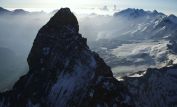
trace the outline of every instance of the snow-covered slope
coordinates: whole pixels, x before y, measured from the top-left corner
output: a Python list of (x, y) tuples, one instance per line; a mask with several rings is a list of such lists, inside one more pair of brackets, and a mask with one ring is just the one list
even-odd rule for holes
[(151, 19), (157, 17), (159, 17), (166, 16), (162, 13), (160, 13), (155, 10), (153, 12), (149, 11), (144, 11), (143, 9), (139, 9), (129, 8), (124, 10), (123, 10), (119, 12), (114, 13), (115, 18), (116, 17), (119, 16), (124, 17), (130, 19), (136, 19), (140, 18)]
[[(105, 35), (109, 35), (107, 37), (99, 37), (103, 39), (98, 39), (94, 45), (94, 46), (93, 50), (100, 54), (103, 59), (105, 59), (106, 63), (110, 66), (111, 66), (114, 73), (116, 75), (121, 72), (134, 72), (140, 70), (144, 70), (150, 67), (157, 67), (157, 68), (166, 66), (167, 65), (176, 64), (177, 59), (176, 61), (177, 56), (176, 51), (175, 52), (177, 45), (176, 46), (177, 32), (177, 17), (173, 15), (168, 16), (162, 13), (160, 13), (156, 11), (145, 11), (141, 9), (133, 9), (129, 8), (114, 14), (114, 20), (113, 20), (108, 23), (112, 24), (115, 23), (114, 27), (109, 31), (111, 32), (105, 32)], [(113, 36), (109, 36), (112, 34), (113, 34)], [(110, 26), (109, 24), (106, 26)]]
[[(131, 44), (124, 44), (121, 46), (120, 46), (117, 48), (112, 49), (112, 54), (118, 57), (121, 57), (122, 59), (130, 61), (132, 64), (139, 65), (144, 65), (142, 64), (150, 65), (158, 67), (166, 66), (170, 60), (171, 61), (175, 62), (171, 64), (175, 64), (176, 61), (175, 61), (177, 57), (174, 53), (170, 52), (169, 45), (172, 44), (167, 41), (158, 41), (160, 42), (154, 41), (145, 41), (143, 42)], [(173, 56), (175, 57), (172, 57)]]
[(79, 27), (78, 22), (76, 18), (69, 8), (62, 8), (51, 18), (49, 22), (40, 29), (34, 42), (30, 53), (28, 59), (29, 68), (29, 72), (18, 80), (14, 86), (12, 90), (5, 92), (0, 94), (0, 107), (119, 107), (129, 107), (131, 103), (129, 92), (127, 91), (127, 87), (122, 84), (114, 78), (111, 70), (98, 55), (90, 50), (86, 43), (86, 39), (82, 37), (79, 33)]
[[(172, 34), (177, 28), (177, 17), (173, 15), (169, 15), (169, 16), (163, 14), (156, 11), (150, 12), (152, 11), (145, 11), (141, 9), (129, 9), (131, 8), (115, 13), (114, 16), (118, 19), (122, 18), (128, 20), (123, 20), (130, 24), (125, 24), (120, 26), (126, 26), (124, 30), (122, 31), (125, 31), (120, 33), (122, 34), (118, 34), (122, 36), (122, 39), (153, 39), (159, 39), (166, 38)], [(128, 32), (125, 32), (126, 31)]]

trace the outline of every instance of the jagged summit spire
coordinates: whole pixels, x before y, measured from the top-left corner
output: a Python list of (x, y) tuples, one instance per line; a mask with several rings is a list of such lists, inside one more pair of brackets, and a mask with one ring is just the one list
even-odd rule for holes
[(28, 58), (29, 72), (18, 80), (11, 91), (6, 93), (0, 94), (0, 107), (59, 107), (99, 107), (97, 106), (106, 107), (111, 107), (116, 106), (125, 107), (129, 107), (129, 103), (124, 103), (125, 101), (128, 102), (126, 97), (130, 96), (127, 91), (125, 86), (115, 79), (110, 68), (99, 56), (99, 55), (89, 49), (86, 43), (86, 39), (81, 36), (78, 32), (79, 28), (77, 20), (73, 13), (67, 8), (62, 8), (53, 16), (49, 22), (40, 29), (36, 37), (32, 48)]
[[(73, 53), (71, 51), (75, 52), (84, 49), (88, 48), (87, 44), (86, 43), (86, 39), (81, 36), (82, 35), (78, 33), (79, 29), (79, 27), (77, 19), (73, 13), (71, 12), (69, 8), (61, 8), (50, 20), (47, 24), (42, 27), (38, 33), (38, 34), (33, 44), (33, 46), (29, 55), (28, 60), (29, 68), (32, 69), (30, 68), (41, 67), (38, 65), (44, 64), (45, 61), (47, 61), (50, 55), (51, 58), (55, 52), (53, 52), (57, 50), (60, 54), (63, 54), (60, 56), (66, 56), (64, 55)], [(46, 60), (43, 57), (43, 63), (41, 63), (41, 56), (44, 56), (42, 55), (46, 56)], [(56, 50), (53, 49), (54, 48), (56, 48)]]
[(69, 8), (61, 8), (50, 20), (48, 23), (48, 25), (56, 26), (56, 27), (60, 28), (64, 26), (66, 27), (66, 26), (70, 28), (67, 28), (77, 32), (79, 31), (79, 27), (77, 19), (73, 13), (71, 12)]

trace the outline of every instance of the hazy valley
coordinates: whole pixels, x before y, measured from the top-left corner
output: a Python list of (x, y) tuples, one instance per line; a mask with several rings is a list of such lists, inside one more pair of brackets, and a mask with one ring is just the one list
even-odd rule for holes
[[(98, 52), (105, 61), (112, 69), (115, 75), (120, 74), (118, 75), (124, 74), (145, 70), (150, 67), (158, 68), (169, 65), (176, 64), (176, 43), (175, 39), (177, 34), (176, 32), (177, 28), (177, 17), (173, 15), (167, 16), (165, 14), (154, 11), (146, 11), (138, 9), (127, 9), (116, 13), (112, 16), (106, 15), (88, 14), (84, 15), (80, 14), (76, 14), (78, 18), (80, 25), (80, 32), (87, 38), (88, 44), (92, 50)], [(9, 73), (13, 75), (11, 78), (18, 79), (20, 75), (25, 74), (28, 67), (26, 60), (27, 57), (38, 29), (44, 25), (56, 11), (51, 13), (39, 12), (33, 12), (31, 13), (23, 10), (19, 10), (12, 12), (1, 8), (0, 25), (1, 41), (0, 43), (2, 58), (6, 58), (4, 60), (8, 61), (9, 64), (2, 62), (3, 67), (1, 71), (6, 71), (7, 75), (3, 72), (1, 72), (3, 76), (2, 82), (7, 81), (12, 81), (7, 79), (9, 75)], [(4, 50), (11, 51), (6, 54)], [(11, 66), (15, 64), (20, 66)], [(2, 55), (8, 55), (5, 57)]]
[[(155, 102), (158, 107), (169, 107), (176, 106), (176, 89), (177, 87), (175, 83), (177, 81), (176, 77), (177, 51), (177, 17), (174, 15), (166, 15), (155, 10), (153, 11), (145, 11), (141, 9), (133, 9), (129, 8), (118, 12), (116, 12), (112, 15), (84, 14), (75, 14), (79, 23), (79, 31), (87, 41), (90, 50), (87, 50), (87, 46), (85, 46), (85, 40), (79, 36), (78, 42), (82, 44), (80, 45), (76, 43), (77, 38), (72, 38), (63, 37), (59, 38), (60, 44), (56, 45), (57, 49), (63, 49), (71, 46), (72, 40), (74, 45), (84, 47), (88, 53), (79, 53), (81, 56), (74, 56), (75, 60), (83, 60), (83, 56), (88, 57), (88, 62), (80, 63), (84, 65), (82, 66), (76, 62), (81, 68), (74, 69), (77, 78), (73, 77), (71, 80), (81, 81), (78, 79), (82, 78), (87, 74), (79, 75), (84, 68), (90, 77), (93, 77), (89, 73), (95, 67), (103, 67), (103, 75), (97, 68), (95, 72), (99, 72), (98, 77), (101, 75), (105, 76), (105, 81), (109, 81), (108, 84), (114, 83), (115, 90), (111, 87), (113, 92), (117, 89), (124, 90), (123, 86), (126, 86), (125, 91), (120, 91), (124, 97), (120, 101), (128, 99), (126, 104), (133, 104), (137, 107), (153, 107)], [(29, 68), (26, 60), (30, 52), (32, 46), (35, 46), (38, 50), (38, 46), (33, 43), (37, 33), (39, 31), (38, 37), (40, 34), (39, 28), (44, 27), (48, 20), (57, 21), (59, 20), (50, 18), (58, 11), (54, 11), (50, 13), (40, 12), (29, 12), (22, 10), (9, 11), (0, 7), (0, 65), (1, 63), (0, 72), (0, 83), (1, 85), (0, 90), (4, 91), (11, 88), (16, 81), (23, 75), (27, 73), (26, 78), (30, 80), (30, 74), (36, 80), (38, 76), (33, 76), (33, 69), (28, 73)], [(53, 96), (54, 93), (61, 93), (56, 89), (60, 89), (60, 85), (66, 88), (69, 87), (62, 84), (67, 77), (65, 74), (56, 74), (60, 76), (64, 75), (61, 80), (52, 87), (52, 92), (50, 97), (56, 99), (57, 104), (61, 104), (60, 97)], [(58, 31), (53, 32), (57, 34), (49, 33), (53, 26), (59, 26), (54, 24), (51, 28), (47, 28), (43, 30), (42, 34), (48, 38), (48, 35), (55, 35), (59, 34)], [(92, 51), (94, 51), (100, 55), (108, 66), (110, 66), (114, 76), (112, 77), (107, 66), (102, 63)], [(36, 44), (40, 46), (45, 46), (45, 43), (50, 46), (48, 42), (52, 44), (56, 42), (47, 41), (43, 41), (43, 39), (39, 39)], [(22, 78), (20, 82), (15, 85), (17, 92), (21, 89), (20, 85), (24, 85), (22, 81), (28, 81)], [(62, 31), (63, 35), (68, 32), (74, 35), (78, 35), (72, 32), (72, 28), (67, 28)], [(74, 52), (71, 47), (71, 50), (63, 50), (67, 53), (62, 53), (62, 55), (72, 55), (67, 52)], [(117, 78), (120, 82), (120, 84), (115, 82), (115, 79), (107, 80), (107, 76), (111, 78)], [(61, 58), (63, 56), (57, 56), (60, 52), (53, 50), (57, 58)], [(93, 59), (99, 62), (104, 65), (96, 65)], [(45, 47), (44, 51), (47, 55), (49, 49)], [(32, 57), (39, 57), (34, 55), (36, 51), (32, 51)], [(36, 62), (32, 61), (30, 66), (35, 66)], [(58, 62), (54, 61), (53, 69), (57, 70), (54, 65)], [(71, 68), (63, 68), (59, 66), (61, 68), (67, 70)], [(28, 84), (35, 83), (35, 80)], [(39, 70), (43, 71), (42, 66)], [(66, 10), (64, 14), (68, 15)], [(109, 101), (108, 105), (113, 103)], [(85, 82), (91, 81), (86, 79)], [(79, 84), (83, 85), (84, 81)], [(64, 39), (63, 43), (60, 39)], [(68, 46), (63, 45), (68, 43)], [(124, 94), (128, 92), (127, 96)], [(72, 89), (75, 91), (71, 84)], [(70, 40), (70, 43), (66, 42)], [(66, 56), (66, 62), (68, 56)], [(49, 74), (52, 76), (55, 74)], [(120, 93), (116, 93), (117, 96)], [(154, 99), (151, 99), (152, 95)], [(46, 63), (51, 63), (50, 61)], [(126, 97), (130, 97), (130, 99)]]

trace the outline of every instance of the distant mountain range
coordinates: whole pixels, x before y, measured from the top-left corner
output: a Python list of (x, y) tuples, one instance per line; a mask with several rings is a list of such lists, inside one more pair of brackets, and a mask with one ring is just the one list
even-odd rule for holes
[[(88, 42), (91, 49), (99, 53), (103, 57), (107, 64), (116, 70), (116, 66), (125, 66), (129, 65), (138, 67), (138, 70), (143, 68), (145, 69), (151, 67), (160, 67), (176, 63), (176, 51), (177, 25), (177, 17), (174, 15), (170, 15), (168, 16), (155, 10), (153, 11), (145, 11), (142, 9), (137, 9), (130, 8), (114, 13), (114, 15), (106, 17), (110, 20), (106, 22), (103, 21), (99, 23), (99, 19), (96, 23), (96, 25), (88, 25), (90, 26), (83, 31), (90, 35), (90, 33), (95, 32), (93, 36), (95, 38), (97, 38), (97, 32), (104, 32), (98, 35), (102, 38), (95, 41), (90, 41), (88, 37)], [(18, 16), (23, 15), (33, 15), (32, 23), (40, 22), (43, 16), (39, 16), (36, 13), (42, 15), (46, 15), (49, 19), (51, 15), (57, 12), (57, 10), (55, 10), (49, 15), (43, 12), (29, 12), (21, 9), (17, 9), (13, 11), (8, 10), (0, 7), (1, 16), (8, 15)], [(98, 19), (104, 18), (105, 16), (95, 15), (90, 23), (98, 17)], [(86, 19), (83, 23), (88, 22), (88, 18), (84, 18)], [(99, 29), (103, 26), (108, 26), (103, 29)], [(1, 35), (7, 35), (3, 31)], [(127, 72), (132, 71), (132, 69), (128, 69)], [(139, 68), (139, 65), (143, 65), (143, 66)], [(137, 71), (137, 69), (133, 69), (133, 71)], [(82, 26), (82, 22), (80, 22), (81, 26)], [(124, 55), (120, 53), (125, 53)], [(38, 16), (36, 18), (34, 16)]]
[(31, 12), (21, 9), (16, 9), (12, 11), (8, 10), (4, 8), (0, 7), (0, 15), (28, 15), (35, 14), (39, 14), (46, 13), (42, 11), (38, 12)]
[(29, 72), (18, 80), (14, 86), (12, 90), (0, 94), (0, 107), (99, 107), (97, 106), (106, 107), (114, 107), (118, 106), (123, 107), (132, 107), (134, 103), (129, 103), (131, 99), (126, 87), (114, 78), (111, 70), (99, 56), (99, 55), (91, 51), (87, 45), (87, 41), (79, 32), (79, 27), (77, 19), (74, 15), (69, 8), (61, 8), (49, 21), (49, 22), (40, 29), (34, 41), (33, 46), (27, 60), (29, 65)]
[[(39, 31), (34, 41), (33, 46), (28, 57), (29, 72), (18, 80), (11, 90), (1, 93), (0, 94), (0, 107), (82, 107), (176, 107), (177, 105), (177, 57), (177, 45), (176, 16), (172, 15), (165, 15), (156, 11), (151, 12), (140, 9), (127, 9), (114, 14), (114, 16), (106, 16), (106, 18), (112, 18), (106, 24), (107, 28), (103, 28), (107, 35), (111, 32), (113, 37), (107, 38), (103, 38), (90, 42), (91, 49), (99, 53), (112, 68), (113, 72), (111, 70), (97, 53), (91, 51), (87, 44), (87, 39), (83, 38), (81, 34), (79, 34), (79, 27), (77, 19), (72, 12), (67, 8), (59, 10)], [(3, 14), (26, 14), (29, 13), (22, 10), (17, 10), (17, 12), (1, 9)], [(0, 52), (7, 55), (7, 57), (11, 56), (9, 49), (2, 48)], [(89, 23), (92, 28), (99, 27), (96, 22), (95, 24)], [(121, 67), (118, 66), (124, 66), (123, 71)], [(112, 27), (109, 23), (114, 25)], [(104, 24), (100, 24), (101, 27)], [(155, 68), (149, 68), (153, 66)]]
[(166, 66), (170, 64), (177, 64), (177, 59), (176, 61), (177, 56), (176, 52), (177, 48), (176, 44), (177, 42), (177, 17), (174, 15), (170, 15), (168, 16), (162, 13), (160, 13), (155, 10), (151, 12), (152, 11), (145, 11), (142, 9), (129, 9), (131, 8), (115, 13), (113, 17), (114, 20), (112, 20), (106, 25), (108, 26), (112, 26), (108, 24), (111, 23), (115, 23), (114, 27), (111, 28), (106, 34), (110, 33), (112, 37), (106, 37), (98, 40), (94, 43), (92, 41), (91, 45), (95, 51), (99, 53), (112, 68), (115, 68), (115, 73), (117, 68), (118, 69), (122, 69), (116, 66), (125, 66), (129, 68), (131, 65), (131, 69), (125, 70), (126, 71), (130, 72), (148, 68), (151, 67), (159, 67)]
[(126, 17), (131, 19), (132, 18), (148, 17), (155, 17), (159, 15), (161, 16), (165, 16), (165, 14), (161, 13), (156, 10), (152, 11), (145, 11), (142, 9), (129, 8), (124, 10), (123, 10), (119, 12), (114, 13), (114, 16), (121, 16)]
[[(132, 96), (133, 101), (136, 107), (176, 107), (177, 105), (176, 100), (177, 102), (177, 83), (176, 85), (177, 79), (177, 46), (177, 17), (174, 15), (170, 15), (168, 16), (162, 13), (156, 11), (150, 12), (152, 11), (145, 11), (142, 9), (129, 9), (131, 8), (118, 12), (114, 14), (114, 19), (115, 17), (114, 23), (117, 23), (115, 35), (113, 38), (107, 38), (98, 40), (94, 45), (94, 50), (100, 54), (105, 60), (109, 65), (113, 67), (113, 71), (115, 75), (126, 86), (128, 86), (128, 89)], [(121, 77), (121, 74), (126, 75), (126, 76)], [(136, 73), (129, 73), (134, 72)]]
[[(120, 12), (115, 13), (114, 16), (117, 17), (121, 17), (127, 19), (127, 23), (129, 23), (129, 24), (126, 29), (127, 29), (128, 33), (125, 33), (121, 35), (123, 39), (124, 38), (128, 37), (131, 39), (154, 39), (167, 38), (173, 34), (176, 31), (177, 27), (177, 17), (174, 15), (170, 15), (168, 16), (162, 13), (160, 13), (155, 10), (153, 12), (149, 11), (145, 11), (142, 9), (129, 9), (131, 8), (124, 10)], [(119, 34), (121, 33), (120, 31)]]
[[(79, 34), (79, 27), (77, 19), (71, 11), (67, 8), (62, 8), (40, 29), (34, 41), (33, 46), (28, 57), (29, 71), (28, 73), (20, 78), (13, 87), (13, 89), (2, 93), (0, 93), (0, 107), (76, 107), (177, 107), (177, 65), (172, 61), (170, 61), (164, 67), (158, 68), (149, 68), (146, 70), (141, 69), (139, 72), (132, 73), (132, 72), (127, 73), (126, 76), (116, 75), (117, 80), (114, 78), (111, 70), (99, 56), (98, 54), (90, 50), (86, 43), (87, 39), (83, 38), (81, 34)], [(152, 12), (147, 12), (143, 10), (132, 9), (128, 9), (114, 15), (117, 20), (123, 17), (128, 19), (122, 21), (126, 24), (127, 29), (130, 33), (126, 33), (127, 38), (120, 37), (116, 37), (110, 40), (104, 39), (96, 41), (99, 44), (93, 43), (101, 49), (98, 51), (98, 47), (94, 48), (102, 55), (105, 56), (109, 55), (114, 58), (111, 60), (118, 60), (117, 63), (130, 66), (131, 71), (133, 69), (131, 65), (132, 63), (136, 65), (148, 64), (148, 62), (155, 64), (158, 62), (168, 61), (166, 58), (172, 55), (175, 60), (176, 50), (176, 31), (166, 33), (164, 29), (169, 29), (176, 26), (176, 16), (173, 15), (167, 16), (156, 11)], [(9, 49), (0, 48), (7, 51), (5, 54), (11, 52)], [(163, 36), (158, 34), (163, 30)], [(131, 33), (135, 29), (139, 31)], [(155, 30), (160, 30), (161, 30), (154, 34)], [(167, 33), (171, 34), (166, 37)], [(150, 36), (148, 38), (148, 31)], [(137, 36), (142, 36), (145, 38), (139, 37)], [(134, 38), (130, 35), (133, 34)], [(120, 69), (116, 70), (120, 72)]]
[(12, 12), (8, 10), (1, 7), (0, 8), (0, 14), (8, 14)]

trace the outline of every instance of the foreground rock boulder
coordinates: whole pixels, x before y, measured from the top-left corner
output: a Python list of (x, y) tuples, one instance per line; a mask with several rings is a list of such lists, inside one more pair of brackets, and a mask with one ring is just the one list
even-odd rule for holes
[(40, 29), (34, 41), (33, 46), (29, 55), (28, 59), (29, 68), (29, 72), (18, 80), (14, 86), (12, 90), (5, 92), (0, 94), (0, 107), (127, 107), (132, 106), (130, 96), (126, 86), (125, 86), (114, 78), (111, 70), (99, 56), (99, 55), (94, 52), (90, 50), (86, 43), (86, 39), (82, 37), (79, 33), (79, 27), (78, 22), (76, 18), (69, 8), (62, 8), (51, 18), (49, 22)]

